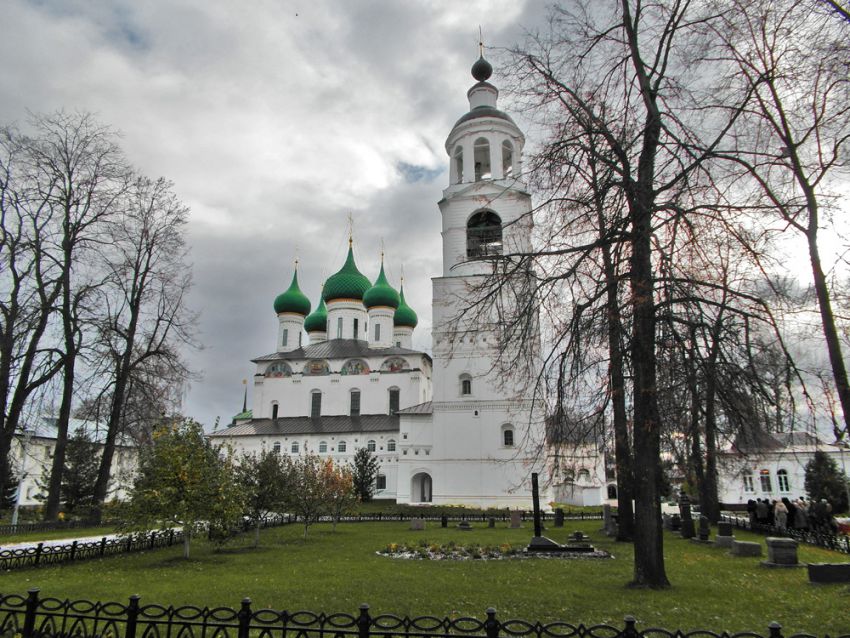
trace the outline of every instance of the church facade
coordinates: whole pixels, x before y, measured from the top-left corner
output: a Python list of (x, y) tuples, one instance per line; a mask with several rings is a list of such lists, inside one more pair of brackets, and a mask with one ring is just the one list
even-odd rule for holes
[[(508, 252), (527, 252), (531, 247), (531, 198), (520, 178), (524, 136), (509, 115), (497, 108), (498, 90), (489, 81), (493, 67), (482, 56), (471, 68), (476, 82), (468, 91), (470, 108), (453, 126), (445, 145), (450, 162), (450, 182), (438, 204), (442, 218), (443, 268), (433, 280), (433, 356), (412, 349), (412, 336), (419, 319), (404, 298), (403, 281), (398, 292), (386, 279), (383, 263), (374, 282), (359, 272), (351, 239), (345, 265), (326, 280), (316, 310), (299, 288), (296, 270), (289, 288), (273, 302), (279, 325), (275, 352), (254, 359), (253, 408), (236, 416), (231, 426), (210, 436), (248, 452), (269, 449), (292, 455), (312, 453), (341, 463), (352, 462), (355, 451), (366, 446), (380, 462), (375, 496), (400, 502), (530, 507), (530, 474), (544, 466), (543, 419), (536, 416), (527, 367), (510, 369), (501, 362), (512, 348), (531, 358), (539, 340), (535, 333), (523, 344), (509, 343), (492, 311), (470, 312), (469, 300), (495, 266), (493, 258)], [(500, 298), (494, 307), (514, 300)]]

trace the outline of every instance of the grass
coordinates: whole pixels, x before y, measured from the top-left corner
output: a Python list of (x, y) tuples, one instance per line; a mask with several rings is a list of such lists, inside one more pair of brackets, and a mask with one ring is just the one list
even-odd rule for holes
[[(589, 624), (606, 623), (621, 627), (624, 615), (635, 615), (639, 629), (659, 627), (689, 631), (697, 628), (734, 632), (749, 630), (766, 635), (769, 621), (780, 621), (785, 635), (797, 632), (834, 635), (850, 632), (850, 593), (845, 585), (811, 586), (805, 569), (766, 569), (754, 558), (732, 558), (719, 548), (691, 543), (668, 533), (665, 537), (665, 557), (672, 588), (659, 591), (626, 588), (632, 573), (632, 545), (615, 543), (598, 533), (599, 522), (568, 523), (564, 529), (548, 529), (546, 535), (563, 542), (574, 528), (589, 533), (596, 546), (612, 553), (615, 559), (596, 560), (408, 561), (379, 556), (374, 553), (392, 542), (469, 543), (524, 545), (530, 539), (530, 526), (514, 531), (501, 524), (491, 530), (478, 523), (470, 533), (430, 524), (424, 532), (409, 531), (409, 523), (376, 523), (342, 524), (332, 533), (329, 525), (314, 525), (306, 542), (298, 525), (264, 530), (259, 549), (250, 548), (250, 534), (219, 550), (204, 542), (193, 541), (193, 559), (182, 561), (179, 547), (74, 564), (0, 574), (0, 591), (21, 593), (33, 586), (42, 588), (42, 596), (106, 601), (123, 600), (137, 592), (145, 603), (237, 606), (244, 595), (252, 598), (254, 607), (356, 613), (359, 603), (368, 602), (374, 614), (457, 616), (468, 615), (483, 618), (486, 607), (495, 606), (500, 619), (516, 618)], [(846, 562), (847, 556), (803, 545), (799, 549), (800, 562)], [(736, 530), (739, 539), (758, 540), (756, 536)]]

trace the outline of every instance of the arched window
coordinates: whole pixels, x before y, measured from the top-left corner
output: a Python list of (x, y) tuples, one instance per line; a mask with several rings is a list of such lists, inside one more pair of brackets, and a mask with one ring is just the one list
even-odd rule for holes
[(742, 472), (742, 476), (743, 488), (744, 492), (754, 492), (753, 474), (751, 470), (747, 469)]
[(282, 338), (282, 342), (281, 346), (286, 347), (288, 343), (288, 329), (284, 327), (283, 332)]
[(491, 211), (481, 211), (472, 215), (467, 223), (467, 258), (484, 257), (490, 255), (498, 255), (502, 253), (502, 229), (500, 217)]
[(391, 439), (387, 441), (387, 450), (388, 452), (392, 452), (396, 451), (396, 441), (393, 439)]
[(590, 484), (590, 472), (586, 469), (580, 469), (577, 475), (577, 483), (584, 485)]
[(575, 483), (575, 471), (570, 468), (562, 468), (562, 474), (564, 483)]
[(397, 413), (400, 408), (400, 390), (397, 388), (391, 388), (388, 390), (389, 400), (389, 409), (388, 414), (393, 415)]
[(502, 144), (502, 170), (504, 178), (509, 178), (513, 172), (513, 147), (510, 141), (506, 140)]
[(771, 482), (770, 473), (768, 469), (762, 469), (759, 476), (760, 478), (760, 483), (762, 492), (767, 493), (772, 492), (772, 486)]
[(367, 443), (367, 450), (370, 452), (375, 452), (376, 450), (376, 441), (374, 440), (369, 440)]
[(504, 426), (502, 433), (502, 442), (505, 447), (514, 447), (514, 432), (513, 428), (509, 426)]
[(315, 390), (311, 392), (311, 411), (310, 416), (314, 419), (318, 419), (321, 415), (321, 410), (322, 394), (320, 390)]
[(616, 484), (609, 484), (607, 487), (607, 499), (612, 500), (617, 499), (617, 488)]
[(477, 139), (474, 144), (474, 157), (475, 181), (491, 178), (490, 144), (488, 140), (482, 137)]
[(347, 446), (346, 441), (343, 440), (338, 442), (337, 449), (338, 452), (343, 453), (347, 451)]
[(455, 148), (453, 156), (454, 172), (456, 178), (454, 183), (462, 183), (464, 175), (463, 174), (463, 148), (459, 145)]
[(295, 454), (299, 453), (299, 444), (297, 441), (293, 441), (291, 445), (291, 453)]
[(281, 450), (281, 446), (280, 442), (275, 442), (273, 445), (273, 453), (278, 454), (279, 454)]
[(266, 369), (265, 376), (273, 378), (286, 377), (290, 377), (292, 374), (292, 368), (285, 362), (278, 362), (272, 364)]
[(350, 392), (350, 416), (360, 416), (360, 403), (361, 395), (359, 390), (355, 389)]
[(357, 359), (353, 359), (345, 362), (340, 371), (340, 375), (355, 375), (368, 374), (370, 371), (368, 365), (365, 361)]
[(460, 384), (460, 396), (468, 396), (472, 394), (472, 380), (470, 375), (466, 374), (462, 374), (459, 378)]
[(328, 363), (323, 360), (311, 360), (306, 363), (303, 370), (304, 376), (321, 376), (328, 375), (330, 372)]
[(320, 441), (318, 448), (318, 452), (321, 453), (327, 453), (328, 445), (326, 441)]
[(788, 474), (787, 470), (783, 469), (779, 469), (777, 472), (777, 478), (779, 490), (781, 492), (790, 492), (790, 486)]
[(279, 404), (275, 402), (275, 403), (272, 404), (272, 417), (271, 415), (272, 420), (276, 420), (278, 418), (279, 408)]

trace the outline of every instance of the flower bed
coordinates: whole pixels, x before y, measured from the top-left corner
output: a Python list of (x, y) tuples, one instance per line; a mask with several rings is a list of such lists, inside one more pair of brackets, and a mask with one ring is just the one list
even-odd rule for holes
[(459, 545), (452, 541), (443, 544), (421, 540), (415, 543), (390, 543), (383, 549), (375, 552), (379, 555), (397, 559), (416, 560), (498, 560), (535, 557), (544, 558), (612, 558), (608, 552), (597, 550), (593, 552), (559, 552), (555, 553), (535, 552), (526, 552), (524, 546), (518, 547), (505, 542), (499, 545), (481, 545), (477, 544)]

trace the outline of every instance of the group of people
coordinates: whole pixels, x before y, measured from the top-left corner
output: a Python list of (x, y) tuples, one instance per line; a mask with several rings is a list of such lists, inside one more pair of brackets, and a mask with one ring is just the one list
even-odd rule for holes
[(825, 498), (817, 501), (800, 497), (793, 501), (784, 496), (781, 500), (757, 499), (748, 499), (747, 510), (751, 525), (759, 524), (776, 527), (781, 533), (790, 529), (835, 534), (838, 529), (837, 523), (832, 514), (833, 510), (832, 506)]

